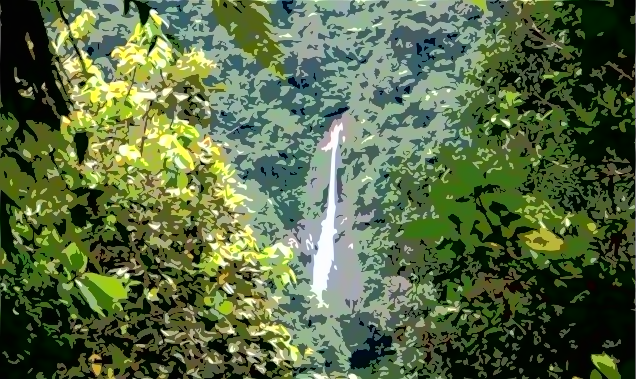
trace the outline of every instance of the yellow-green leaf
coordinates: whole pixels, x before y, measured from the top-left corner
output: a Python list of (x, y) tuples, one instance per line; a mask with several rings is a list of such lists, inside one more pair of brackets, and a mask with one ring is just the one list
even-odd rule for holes
[(91, 273), (86, 273), (79, 278), (75, 280), (82, 293), (87, 300), (92, 309), (101, 314), (103, 314), (102, 310), (105, 309), (110, 312), (118, 302), (127, 298), (128, 294), (128, 289), (124, 284), (124, 280), (116, 277)]
[(621, 375), (618, 372), (616, 364), (610, 356), (604, 353), (599, 355), (592, 355), (591, 358), (593, 363), (603, 375), (609, 379), (620, 379)]
[(291, 260), (293, 257), (293, 251), (287, 246), (281, 243), (277, 243), (272, 247), (275, 249), (281, 252), (285, 260)]
[(540, 228), (542, 229), (532, 231), (522, 235), (521, 236), (527, 246), (534, 250), (541, 251), (559, 251), (561, 248), (564, 242), (553, 233), (548, 230), (544, 228)]
[(299, 350), (296, 346), (290, 345), (288, 347), (291, 359), (292, 359), (292, 361), (296, 362), (300, 356)]
[(70, 243), (62, 252), (63, 257), (65, 257), (65, 262), (63, 262), (63, 266), (71, 272), (75, 272), (82, 273), (86, 269), (87, 261), (87, 256), (82, 252), (81, 252), (76, 243)]
[(234, 308), (233, 304), (229, 301), (226, 300), (222, 302), (216, 308), (218, 312), (225, 316), (226, 316), (232, 313)]
[(468, 0), (469, 3), (476, 6), (485, 13), (489, 12), (488, 11), (487, 2), (487, 0)]

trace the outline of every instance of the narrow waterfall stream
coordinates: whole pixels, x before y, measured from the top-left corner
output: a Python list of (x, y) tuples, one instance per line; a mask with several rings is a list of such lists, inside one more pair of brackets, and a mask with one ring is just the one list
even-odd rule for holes
[(343, 129), (343, 122), (339, 121), (335, 121), (330, 132), (329, 141), (322, 149), (324, 151), (331, 151), (330, 172), (328, 190), (327, 208), (325, 218), (321, 224), (321, 233), (318, 242), (318, 249), (314, 258), (312, 282), (312, 291), (316, 296), (319, 303), (319, 307), (328, 306), (323, 300), (323, 293), (327, 288), (329, 275), (334, 259), (334, 238), (337, 232), (335, 228), (336, 206), (336, 165), (340, 135)]

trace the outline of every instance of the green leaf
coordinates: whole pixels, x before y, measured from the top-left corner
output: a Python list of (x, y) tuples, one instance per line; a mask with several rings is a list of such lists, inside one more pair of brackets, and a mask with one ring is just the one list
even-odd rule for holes
[(233, 304), (229, 301), (225, 300), (226, 301), (221, 302), (216, 308), (218, 312), (225, 316), (226, 316), (232, 313), (234, 308)]
[(71, 33), (67, 30), (63, 30), (58, 36), (56, 41), (54, 45), (56, 52), (57, 53), (59, 53), (61, 48), (68, 38), (70, 34)]
[(278, 76), (282, 76), (282, 69), (276, 58), (281, 52), (277, 43), (270, 35), (269, 25), (270, 23), (264, 4), (258, 4), (251, 2), (246, 2), (235, 0), (214, 0), (212, 3), (213, 11), (216, 19), (220, 25), (226, 29), (228, 33), (234, 37), (238, 47), (255, 58), (262, 65), (267, 68), (272, 68)]
[(620, 379), (621, 375), (618, 372), (616, 364), (610, 356), (604, 353), (599, 355), (592, 355), (591, 358), (593, 363), (603, 375), (609, 379)]
[(523, 101), (517, 100), (520, 95), (520, 93), (511, 91), (504, 90), (502, 91), (501, 91), (504, 98), (508, 107), (515, 105), (519, 104)]
[(133, 361), (129, 359), (123, 351), (115, 345), (110, 345), (108, 348), (109, 355), (111, 356), (113, 365), (121, 369), (128, 368), (132, 366)]
[(124, 15), (128, 15), (130, 8), (131, 3), (135, 4), (139, 13), (140, 22), (144, 26), (148, 20), (150, 16), (151, 7), (147, 3), (145, 0), (124, 0), (124, 9), (123, 11)]
[(88, 303), (91, 309), (98, 313), (100, 316), (105, 317), (105, 315), (101, 307), (96, 298), (88, 288), (77, 279), (75, 281), (79, 290)]
[(485, 13), (488, 13), (487, 0), (468, 0), (468, 4), (469, 3), (476, 6)]
[(590, 375), (590, 379), (603, 379), (601, 374), (596, 370), (593, 370)]
[(72, 243), (65, 248), (62, 252), (65, 262), (62, 262), (64, 268), (70, 272), (83, 273), (86, 269), (87, 261), (87, 257), (78, 247), (76, 243)]
[(282, 254), (285, 260), (287, 261), (292, 259), (293, 257), (293, 251), (287, 246), (281, 243), (274, 244), (274, 248), (279, 250)]
[(188, 151), (181, 146), (176, 147), (176, 148), (169, 151), (169, 154), (172, 158), (172, 162), (178, 170), (194, 170), (194, 163)]
[(572, 75), (569, 73), (567, 73), (555, 71), (556, 72), (554, 72), (550, 74), (545, 74), (541, 77), (544, 79), (550, 79), (554, 81), (556, 81), (555, 82), (568, 77)]
[(177, 187), (178, 188), (182, 190), (184, 189), (188, 186), (189, 182), (189, 178), (186, 174), (182, 172), (178, 172), (176, 175)]
[(86, 273), (80, 278), (76, 280), (79, 288), (93, 310), (103, 315), (102, 308), (109, 311), (113, 310), (115, 305), (120, 301), (128, 298), (128, 288), (124, 285), (125, 280), (115, 277), (91, 273)]
[(280, 278), (280, 288), (284, 287), (285, 286), (290, 283), (291, 279), (289, 274), (287, 273), (283, 273)]
[(603, 94), (603, 99), (606, 104), (611, 107), (614, 107), (617, 95), (616, 91), (610, 88)]
[(292, 361), (296, 362), (300, 356), (300, 354), (299, 349), (295, 346), (287, 344), (289, 345), (287, 346), (290, 354), (290, 359), (291, 357)]
[(539, 228), (541, 229), (531, 231), (520, 236), (521, 238), (525, 239), (525, 244), (529, 247), (534, 250), (541, 251), (548, 251), (552, 252), (561, 250), (561, 246), (563, 245), (563, 240), (550, 231), (544, 228)]
[(204, 297), (203, 302), (209, 309), (205, 312), (207, 317), (211, 319), (216, 320), (220, 319), (224, 316), (230, 315), (234, 311), (234, 306), (231, 301), (226, 300), (224, 295), (219, 292), (216, 292), (213, 297), (211, 296)]
[(174, 122), (170, 129), (174, 130), (177, 134), (177, 138), (182, 144), (187, 146), (190, 143), (197, 140), (200, 136), (200, 135), (196, 128), (186, 122), (182, 121)]

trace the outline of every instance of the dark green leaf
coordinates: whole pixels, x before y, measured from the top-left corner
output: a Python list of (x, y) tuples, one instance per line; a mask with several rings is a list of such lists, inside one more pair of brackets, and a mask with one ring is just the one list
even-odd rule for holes
[(222, 26), (234, 37), (238, 47), (252, 56), (265, 67), (274, 69), (277, 75), (282, 75), (281, 67), (277, 61), (277, 57), (281, 52), (277, 42), (271, 37), (269, 27), (270, 22), (267, 15), (267, 11), (264, 4), (258, 4), (252, 1), (246, 2), (239, 0), (214, 0), (212, 3), (214, 13), (217, 21)]
[(145, 0), (124, 0), (124, 9), (123, 14), (127, 16), (130, 11), (130, 5), (131, 3), (135, 4), (139, 13), (140, 23), (145, 26), (149, 18), (151, 9), (152, 9)]

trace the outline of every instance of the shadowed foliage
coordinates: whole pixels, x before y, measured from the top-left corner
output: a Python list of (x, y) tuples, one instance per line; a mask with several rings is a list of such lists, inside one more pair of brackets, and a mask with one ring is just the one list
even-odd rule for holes
[[(0, 69), (0, 342), (0, 376), (10, 378), (235, 378), (293, 377), (301, 379), (458, 378), (628, 378), (634, 376), (634, 4), (615, 1), (292, 1), (0, 0)], [(329, 186), (335, 189), (334, 261), (328, 277), (312, 278), (315, 255), (323, 233)], [(335, 160), (324, 149), (335, 118), (344, 122)], [(319, 308), (310, 288), (318, 279), (327, 281), (326, 308)]]

